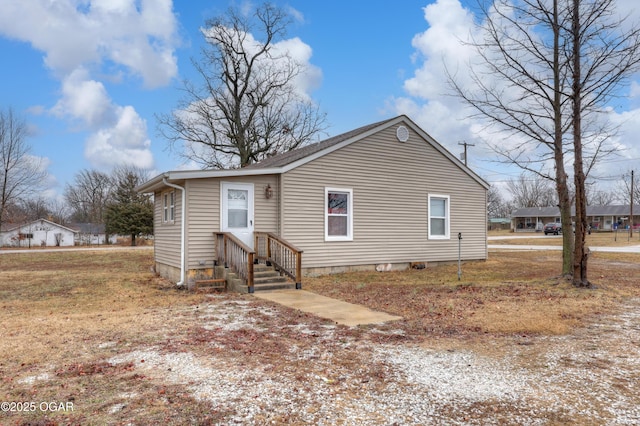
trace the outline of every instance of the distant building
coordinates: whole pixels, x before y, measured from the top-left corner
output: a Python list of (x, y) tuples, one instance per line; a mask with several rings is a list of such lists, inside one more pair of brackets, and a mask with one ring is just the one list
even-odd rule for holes
[[(88, 223), (75, 223), (70, 226), (78, 231), (75, 237), (75, 245), (102, 245), (107, 244), (107, 236), (104, 224)], [(113, 244), (117, 243), (117, 235), (109, 235), (108, 244)]]
[(8, 225), (0, 231), (0, 246), (7, 247), (35, 247), (39, 246), (48, 247), (54, 247), (73, 246), (75, 243), (76, 230), (58, 224), (45, 219), (39, 219), (31, 222), (18, 225)]
[[(628, 229), (632, 222), (634, 229), (640, 228), (640, 206), (634, 204), (633, 213), (633, 221), (629, 221), (631, 209), (629, 205), (613, 205), (609, 206), (587, 206), (587, 221), (593, 230), (610, 231), (617, 229)], [(561, 222), (559, 207), (534, 207), (532, 208), (522, 208), (513, 212), (511, 216), (511, 228), (516, 232), (529, 232), (542, 231), (544, 224), (554, 222)], [(575, 215), (575, 209), (572, 207), (572, 219)]]

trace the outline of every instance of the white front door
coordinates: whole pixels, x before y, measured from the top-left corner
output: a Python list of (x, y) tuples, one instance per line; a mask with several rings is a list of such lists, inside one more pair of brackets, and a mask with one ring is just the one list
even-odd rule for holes
[(230, 232), (248, 246), (253, 249), (254, 241), (254, 188), (253, 184), (226, 182), (221, 182), (221, 230), (224, 232)]

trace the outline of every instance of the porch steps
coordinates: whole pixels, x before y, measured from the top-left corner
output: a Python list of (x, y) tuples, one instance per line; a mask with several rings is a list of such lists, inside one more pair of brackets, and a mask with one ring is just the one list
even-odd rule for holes
[[(295, 288), (295, 283), (279, 273), (273, 266), (269, 266), (262, 264), (256, 264), (254, 267), (254, 291), (261, 291), (281, 289), (291, 289)], [(199, 279), (195, 281), (194, 291), (198, 292), (207, 293), (214, 291), (227, 291), (227, 289), (234, 291), (241, 290), (248, 291), (246, 285), (232, 282), (236, 279), (235, 274), (231, 273), (226, 278), (204, 279)]]
[(285, 276), (280, 275), (280, 273), (275, 270), (273, 266), (269, 266), (262, 264), (254, 265), (254, 291), (261, 291), (281, 289), (290, 289), (295, 288), (295, 284)]

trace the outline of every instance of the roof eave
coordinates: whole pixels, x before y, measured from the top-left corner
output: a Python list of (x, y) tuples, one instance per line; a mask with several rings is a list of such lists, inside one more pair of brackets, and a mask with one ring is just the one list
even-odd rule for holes
[(262, 175), (279, 174), (283, 172), (282, 168), (277, 168), (253, 169), (248, 170), (242, 169), (216, 170), (195, 170), (169, 171), (157, 176), (137, 187), (136, 190), (139, 193), (152, 193), (166, 187), (164, 181), (166, 180), (171, 182), (182, 181), (190, 179), (222, 178), (226, 177), (243, 176), (253, 176)]
[(465, 165), (404, 114), (392, 119), (384, 121), (378, 125), (333, 145), (327, 147), (290, 163), (278, 167), (219, 170), (199, 170), (171, 171), (158, 176), (135, 189), (139, 192), (150, 193), (165, 187), (163, 180), (174, 181), (180, 181), (190, 179), (196, 179), (239, 176), (251, 176), (275, 174), (279, 174), (287, 172), (372, 135), (384, 129), (395, 125), (401, 122), (405, 122), (428, 143), (487, 190), (491, 187), (487, 182)]

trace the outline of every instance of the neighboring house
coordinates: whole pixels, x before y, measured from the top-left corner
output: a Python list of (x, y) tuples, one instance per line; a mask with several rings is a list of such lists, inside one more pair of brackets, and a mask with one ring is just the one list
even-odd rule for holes
[[(76, 245), (103, 245), (107, 243), (107, 239), (104, 224), (88, 223), (75, 223), (70, 226), (77, 230), (75, 242)], [(110, 235), (108, 244), (117, 244), (117, 235)]]
[(558, 207), (535, 207), (533, 208), (522, 208), (513, 212), (511, 216), (511, 228), (516, 232), (531, 232), (542, 231), (544, 224), (554, 222), (560, 222), (560, 212)]
[(273, 241), (281, 239), (303, 252), (298, 268), (312, 274), (359, 269), (372, 269), (384, 263), (385, 268), (406, 268), (413, 262), (447, 262), (457, 260), (460, 242), (462, 260), (487, 259), (487, 232), (486, 193), (489, 185), (404, 115), (363, 127), (302, 148), (274, 156), (242, 169), (224, 170), (172, 171), (159, 175), (137, 188), (138, 192), (153, 193), (155, 202), (154, 224), (155, 268), (160, 275), (190, 286), (199, 271), (211, 269), (215, 260), (228, 262), (227, 241), (222, 232), (230, 233), (244, 242), (245, 251), (255, 249), (257, 259), (267, 256), (266, 244), (270, 244), (270, 251), (281, 249), (282, 245)]
[(73, 246), (75, 236), (77, 231), (44, 219), (43, 218), (17, 226), (8, 226), (0, 232), (0, 245), (7, 247), (27, 247), (44, 246), (48, 247), (63, 246)]
[(508, 218), (492, 218), (488, 219), (487, 224), (489, 230), (509, 230), (511, 226), (511, 220)]
[[(631, 211), (630, 205), (612, 205), (608, 206), (587, 206), (587, 221), (591, 226), (595, 230), (611, 231), (615, 229), (628, 228), (631, 222), (629, 219)], [(558, 207), (536, 207), (532, 208), (522, 208), (513, 212), (511, 216), (511, 223), (512, 229), (516, 232), (526, 232), (541, 231), (544, 225), (553, 222), (560, 222), (560, 211)], [(636, 230), (640, 225), (640, 206), (634, 205), (633, 223)], [(575, 214), (575, 208), (572, 208), (572, 218)]]

